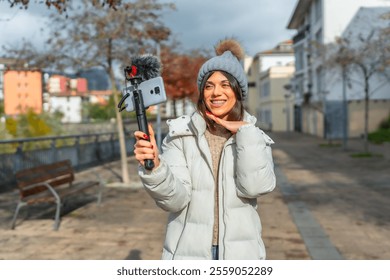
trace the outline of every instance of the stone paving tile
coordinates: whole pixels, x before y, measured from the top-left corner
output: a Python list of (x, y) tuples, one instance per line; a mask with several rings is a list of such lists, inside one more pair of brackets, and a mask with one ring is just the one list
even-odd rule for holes
[(262, 236), (266, 249), (267, 259), (272, 260), (301, 259), (310, 259), (308, 252), (295, 224), (293, 222), (290, 215), (289, 210), (280, 191), (278, 185), (272, 193), (267, 194), (259, 199), (259, 211), (263, 227)]
[[(332, 243), (345, 259), (389, 259), (390, 248), (387, 242), (390, 231), (390, 216), (385, 213), (390, 213), (390, 198), (389, 191), (390, 187), (389, 158), (369, 158), (357, 159), (350, 156), (362, 147), (358, 141), (351, 143), (348, 150), (344, 151), (340, 148), (320, 148), (319, 144), (325, 142), (324, 140), (309, 136), (300, 135), (293, 133), (289, 135), (280, 133), (271, 136), (276, 143), (274, 149), (274, 159), (281, 167), (289, 183), (293, 185), (297, 194), (293, 199), (304, 202), (317, 222), (321, 225)], [(380, 152), (380, 147), (375, 147), (375, 152)], [(375, 233), (369, 238), (371, 232)]]
[[(390, 160), (386, 157), (373, 159), (352, 159), (348, 154), (358, 150), (359, 142), (351, 143), (350, 151), (344, 152), (339, 148), (318, 148), (324, 140), (309, 136), (295, 133), (274, 133), (270, 135), (276, 143), (273, 147), (274, 159), (283, 172), (285, 178), (293, 187), (293, 192), (282, 193), (279, 186), (271, 193), (259, 198), (259, 211), (263, 227), (263, 238), (267, 251), (267, 259), (312, 259), (308, 246), (317, 246), (315, 243), (307, 245), (294, 220), (288, 202), (303, 202), (314, 219), (322, 228), (329, 240), (345, 259), (390, 259), (390, 219), (389, 215), (390, 177), (388, 170)], [(53, 231), (53, 212), (51, 207), (39, 207), (32, 211), (21, 213), (15, 230), (9, 229), (18, 193), (14, 192), (0, 193), (0, 259), (154, 259), (160, 259), (166, 224), (167, 213), (159, 209), (143, 189), (136, 173), (136, 162), (130, 157), (129, 165), (131, 184), (125, 188), (119, 183), (120, 173), (120, 162), (115, 162), (92, 169), (77, 173), (77, 178), (95, 178), (96, 173), (100, 174), (111, 187), (107, 187), (104, 193), (102, 205), (98, 206), (90, 196), (80, 197), (72, 202), (62, 218), (60, 231)], [(308, 222), (303, 235), (316, 237), (316, 233)]]

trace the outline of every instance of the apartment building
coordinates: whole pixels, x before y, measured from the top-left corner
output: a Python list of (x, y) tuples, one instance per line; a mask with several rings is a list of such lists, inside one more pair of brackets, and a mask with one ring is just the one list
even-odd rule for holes
[[(326, 45), (335, 42), (336, 37), (346, 36), (345, 30), (362, 30), (362, 24), (369, 25), (379, 18), (369, 18), (359, 24), (353, 20), (357, 16), (361, 7), (390, 7), (390, 1), (386, 0), (299, 0), (286, 27), (297, 31), (293, 39), (295, 58), (295, 73), (291, 83), (291, 92), (295, 97), (294, 113), (295, 117), (295, 129), (310, 134), (330, 138), (342, 138), (343, 125), (341, 113), (343, 98), (343, 90), (341, 74), (338, 70), (325, 67), (321, 54), (316, 46)], [(355, 119), (350, 114), (348, 121), (349, 136), (359, 136), (362, 129), (363, 117)], [(361, 94), (357, 93), (362, 89), (355, 88), (346, 96), (348, 103), (362, 101)], [(381, 96), (377, 98), (389, 99), (389, 96)], [(375, 122), (369, 127), (375, 130)], [(360, 122), (359, 126), (354, 122)]]
[(35, 113), (39, 114), (43, 112), (52, 112), (60, 111), (63, 115), (62, 122), (67, 123), (78, 123), (83, 121), (86, 114), (86, 104), (93, 103), (107, 104), (111, 92), (108, 78), (104, 71), (97, 69), (92, 69), (79, 72), (77, 75), (66, 75), (47, 72), (26, 68), (23, 66), (23, 62), (8, 58), (0, 58), (0, 101), (4, 101), (4, 113), (8, 116), (15, 116), (25, 113), (28, 109), (32, 109)]
[(293, 119), (292, 115), (293, 111), (293, 100), (292, 96), (287, 88), (290, 80), (294, 72), (294, 65), (291, 63), (284, 66), (273, 66), (262, 72), (260, 76), (260, 97), (257, 109), (257, 115), (260, 121), (259, 126), (262, 130), (277, 131), (291, 131), (293, 126)]
[(293, 106), (291, 93), (285, 89), (294, 73), (294, 56), (291, 39), (278, 44), (275, 48), (257, 53), (250, 61), (250, 65), (247, 70), (248, 76), (249, 91), (247, 100), (245, 102), (245, 106), (249, 113), (257, 117), (259, 127), (265, 130), (282, 131), (289, 130), (292, 126), (292, 114), (293, 110), (289, 107)]
[(39, 70), (6, 70), (3, 76), (4, 82), (3, 86), (4, 90), (4, 111), (6, 115), (15, 116), (26, 112), (30, 109), (38, 114), (42, 113), (43, 83), (42, 72)]

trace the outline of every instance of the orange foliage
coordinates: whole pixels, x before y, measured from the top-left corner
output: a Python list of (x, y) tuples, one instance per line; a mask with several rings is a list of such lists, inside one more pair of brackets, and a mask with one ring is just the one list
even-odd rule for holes
[(163, 48), (161, 55), (161, 60), (163, 67), (162, 76), (164, 80), (165, 89), (167, 94), (170, 98), (175, 100), (187, 97), (191, 98), (194, 102), (198, 99), (197, 79), (197, 75), (200, 68), (207, 58), (200, 54), (194, 53), (190, 55), (186, 54), (181, 54), (173, 52), (171, 49)]

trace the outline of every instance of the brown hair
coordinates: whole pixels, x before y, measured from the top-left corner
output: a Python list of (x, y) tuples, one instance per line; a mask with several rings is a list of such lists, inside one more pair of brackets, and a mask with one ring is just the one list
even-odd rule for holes
[(205, 115), (208, 110), (204, 102), (204, 90), (206, 82), (212, 74), (218, 71), (222, 73), (228, 80), (231, 87), (236, 97), (236, 102), (231, 110), (228, 115), (228, 121), (242, 121), (244, 114), (244, 107), (242, 103), (242, 93), (241, 88), (238, 83), (236, 79), (230, 74), (224, 71), (216, 70), (216, 71), (212, 71), (206, 74), (203, 79), (200, 87), (200, 91), (199, 98), (197, 104), (197, 110), (202, 116), (205, 120), (208, 128), (214, 131), (216, 123), (210, 119)]

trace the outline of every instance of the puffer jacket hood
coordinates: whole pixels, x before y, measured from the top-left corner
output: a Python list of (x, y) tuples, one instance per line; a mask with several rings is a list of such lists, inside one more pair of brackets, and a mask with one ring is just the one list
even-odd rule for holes
[[(184, 116), (168, 121), (169, 133), (163, 142), (159, 167), (151, 172), (147, 171), (140, 166), (139, 174), (147, 192), (153, 197), (159, 207), (169, 212), (168, 223), (162, 257), (164, 259), (211, 259), (212, 236), (214, 219), (214, 192), (215, 185), (212, 170), (212, 163), (210, 150), (205, 136), (206, 124), (202, 116), (195, 112), (192, 116)], [(255, 125), (257, 119), (245, 112), (244, 120), (249, 123), (241, 127), (225, 144), (221, 156), (218, 177), (219, 205), (219, 259), (265, 259), (265, 249), (261, 236), (261, 224), (257, 209), (257, 198), (261, 195), (272, 191), (275, 186), (275, 178), (270, 145), (275, 142)]]

